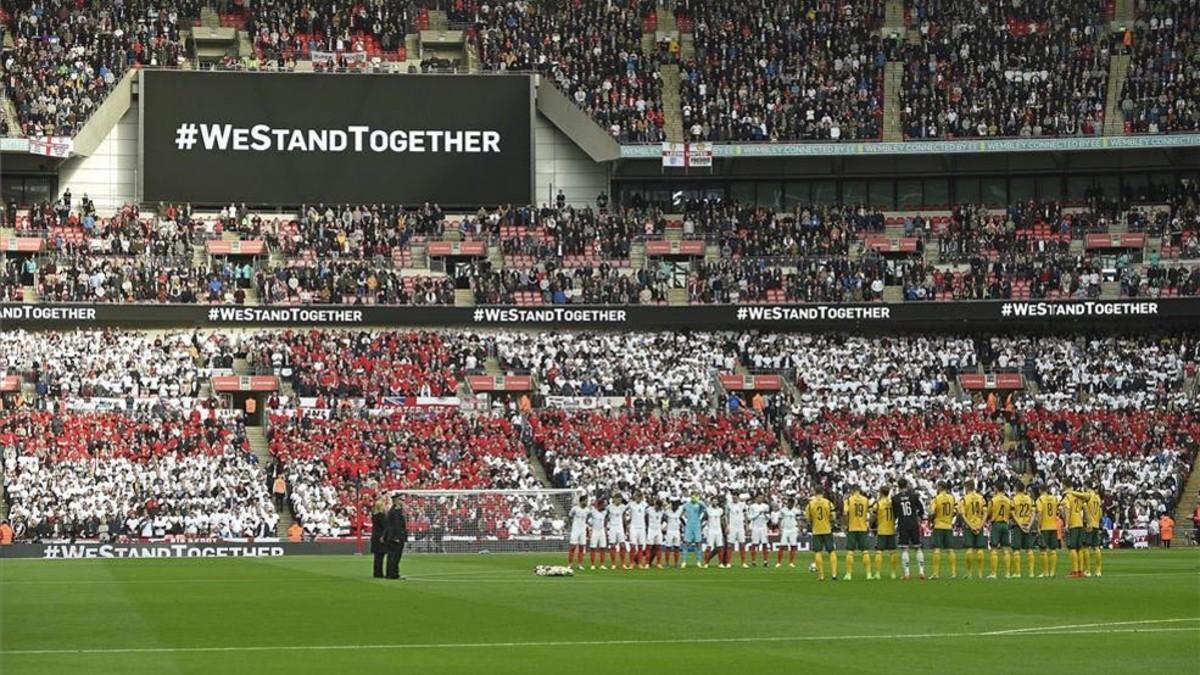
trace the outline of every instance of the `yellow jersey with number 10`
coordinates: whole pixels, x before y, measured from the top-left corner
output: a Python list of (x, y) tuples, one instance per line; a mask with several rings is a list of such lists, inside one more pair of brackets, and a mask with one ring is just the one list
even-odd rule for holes
[(933, 501), (934, 529), (952, 529), (954, 516), (956, 512), (956, 504), (953, 496), (945, 492), (941, 492), (936, 495)]

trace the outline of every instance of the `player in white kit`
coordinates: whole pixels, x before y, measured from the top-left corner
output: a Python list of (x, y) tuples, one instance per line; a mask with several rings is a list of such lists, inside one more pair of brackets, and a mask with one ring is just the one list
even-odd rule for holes
[(602, 503), (599, 499), (589, 513), (589, 524), (591, 529), (590, 546), (590, 557), (591, 569), (596, 569), (596, 559), (598, 551), (600, 558), (600, 569), (605, 569), (604, 554), (608, 547), (605, 524), (607, 512)]
[(628, 506), (627, 510), (629, 517), (629, 544), (632, 567), (647, 568), (645, 557), (648, 552), (646, 518), (648, 506), (640, 491), (636, 491), (633, 500)]
[(666, 517), (666, 533), (664, 539), (664, 545), (667, 549), (666, 556), (668, 564), (678, 567), (680, 563), (680, 558), (682, 543), (682, 531), (683, 505), (679, 502), (674, 502)]
[(664, 503), (662, 499), (657, 499), (647, 509), (646, 513), (647, 529), (647, 537), (646, 542), (648, 553), (643, 562), (643, 569), (649, 568), (653, 563), (659, 570), (663, 567), (661, 560), (663, 553), (663, 523), (665, 515), (664, 510)]
[(718, 560), (722, 568), (728, 567), (723, 556), (725, 541), (723, 530), (723, 519), (724, 511), (715, 499), (712, 504), (708, 505), (705, 511), (706, 521), (705, 529), (706, 535), (704, 555), (700, 566), (706, 569), (708, 565), (707, 561), (714, 555), (722, 556)]
[(769, 567), (769, 553), (768, 524), (771, 508), (767, 503), (764, 495), (759, 494), (747, 510), (747, 515), (750, 525), (751, 566), (756, 564), (756, 556), (761, 553), (763, 567)]
[(612, 569), (618, 569), (618, 557), (620, 560), (620, 566), (628, 569), (626, 532), (624, 519), (627, 508), (619, 494), (614, 496), (607, 508), (608, 518), (608, 529), (607, 533)]
[(569, 514), (571, 525), (569, 540), (568, 567), (575, 563), (582, 570), (584, 559), (584, 551), (587, 546), (587, 521), (590, 510), (587, 505), (587, 498), (581, 495), (576, 506), (572, 507)]
[(781, 567), (785, 548), (789, 550), (789, 567), (794, 568), (797, 554), (799, 531), (799, 521), (802, 511), (798, 508), (795, 497), (790, 497), (775, 516), (780, 528), (780, 546), (778, 550), (776, 567)]
[(745, 524), (747, 508), (746, 495), (741, 495), (736, 499), (730, 497), (728, 508), (728, 545), (739, 553), (741, 564), (743, 568), (747, 567), (745, 546), (746, 540)]

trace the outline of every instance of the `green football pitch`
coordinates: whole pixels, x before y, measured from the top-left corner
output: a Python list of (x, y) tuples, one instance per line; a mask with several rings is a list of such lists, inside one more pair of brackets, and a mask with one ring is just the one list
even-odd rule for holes
[(542, 578), (532, 575), (533, 564), (562, 562), (558, 555), (410, 556), (403, 564), (407, 582), (369, 579), (370, 559), (352, 556), (283, 557), (271, 559), (0, 561), (0, 673), (289, 673), (312, 672), (517, 673), (545, 672), (578, 675), (590, 673), (827, 672), (1106, 672), (1200, 673), (1200, 550), (1107, 552), (1102, 579), (890, 581), (818, 582), (805, 563), (798, 569), (708, 569), (582, 572), (573, 578)]

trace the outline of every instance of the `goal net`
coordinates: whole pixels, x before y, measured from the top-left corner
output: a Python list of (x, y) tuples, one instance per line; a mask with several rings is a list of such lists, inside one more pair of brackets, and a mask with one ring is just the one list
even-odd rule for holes
[(582, 492), (568, 489), (541, 489), (537, 490), (398, 490), (391, 493), (400, 496), (409, 529), (408, 551), (454, 553), (550, 551), (562, 551), (567, 549), (569, 529), (569, 512)]

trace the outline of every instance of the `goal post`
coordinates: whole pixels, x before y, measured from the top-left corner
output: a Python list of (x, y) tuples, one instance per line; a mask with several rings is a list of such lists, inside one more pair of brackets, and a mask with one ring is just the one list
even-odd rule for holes
[(406, 551), (432, 553), (524, 552), (549, 552), (566, 551), (568, 543), (570, 510), (584, 491), (572, 489), (499, 489), (495, 490), (394, 490), (389, 494), (400, 497), (410, 533)]

